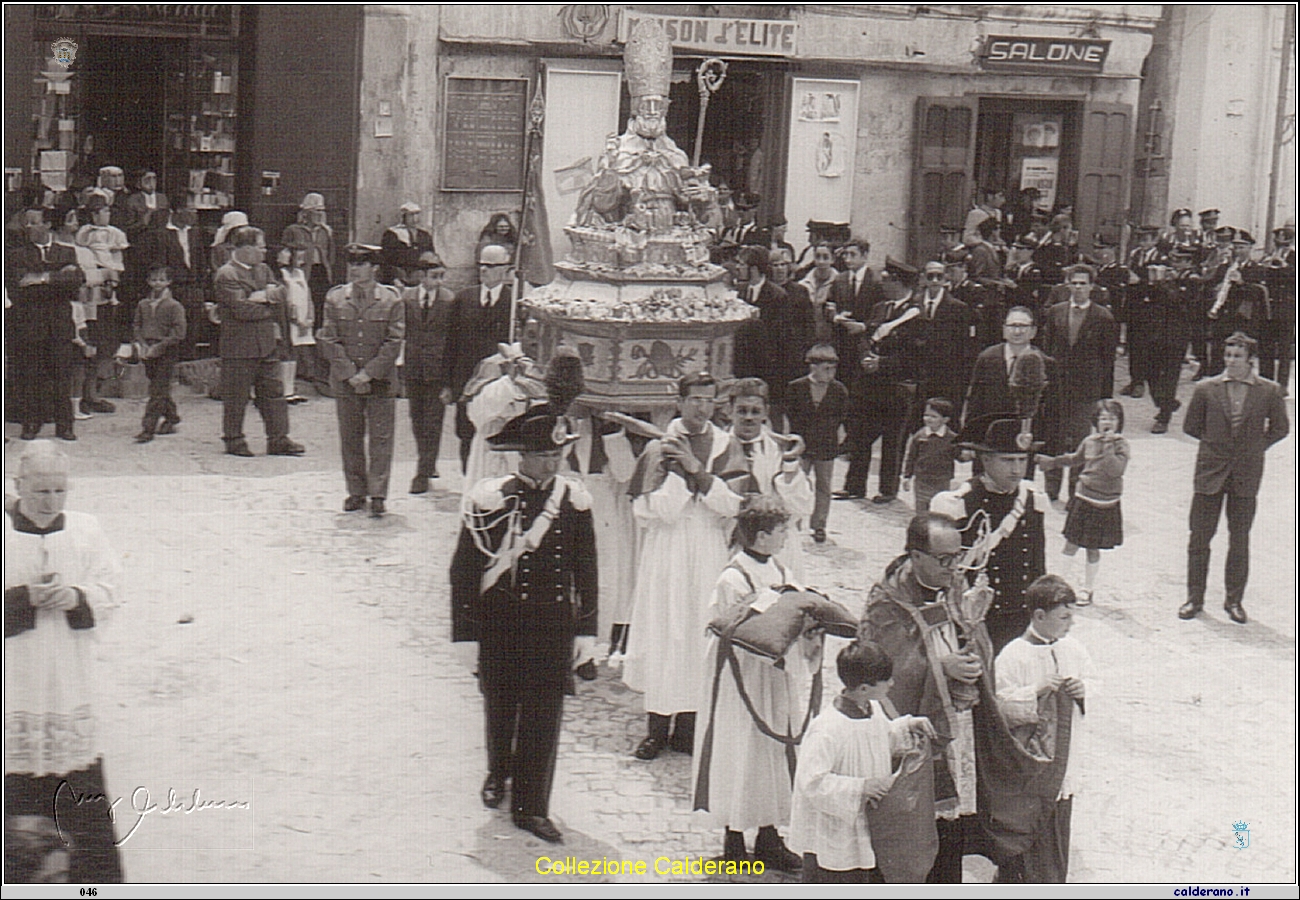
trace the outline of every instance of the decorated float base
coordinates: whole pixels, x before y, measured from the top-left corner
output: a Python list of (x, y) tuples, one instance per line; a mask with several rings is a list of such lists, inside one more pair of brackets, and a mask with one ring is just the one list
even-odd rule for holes
[(582, 359), (586, 389), (580, 400), (595, 409), (650, 413), (656, 424), (666, 423), (675, 412), (678, 380), (686, 375), (705, 370), (721, 381), (732, 376), (735, 332), (756, 310), (736, 298), (734, 291), (721, 282), (679, 284), (559, 279), (532, 292), (523, 302), (539, 327), (539, 356), (544, 364), (563, 346)]

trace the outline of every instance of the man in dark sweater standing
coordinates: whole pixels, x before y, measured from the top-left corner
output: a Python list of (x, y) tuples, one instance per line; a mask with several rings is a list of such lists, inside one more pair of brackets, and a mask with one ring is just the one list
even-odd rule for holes
[(481, 360), (496, 352), (497, 344), (509, 341), (512, 306), (511, 286), (508, 282), (511, 262), (509, 250), (497, 245), (486, 245), (479, 252), (479, 285), (462, 290), (456, 294), (445, 355), (446, 383), (457, 403), (456, 432), (461, 441), (462, 468), (466, 465), (475, 429), (466, 412), (470, 398), (462, 394)]

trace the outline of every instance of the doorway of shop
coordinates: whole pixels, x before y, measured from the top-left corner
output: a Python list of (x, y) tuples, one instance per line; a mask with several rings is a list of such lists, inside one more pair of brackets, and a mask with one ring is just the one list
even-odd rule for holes
[(1082, 102), (988, 98), (980, 98), (977, 127), (975, 165), (976, 187), (994, 186), (1004, 188), (1007, 200), (1007, 212), (1011, 212), (1021, 191), (1032, 186), (1040, 191), (1036, 207), (1047, 214), (1074, 207), (1078, 170), (1079, 146), (1079, 125), (1082, 113)]
[(135, 188), (135, 179), (144, 168), (158, 172), (160, 189), (183, 196), (183, 172), (170, 171), (166, 141), (168, 115), (183, 115), (184, 98), (168, 98), (168, 91), (183, 87), (187, 43), (181, 40), (103, 35), (87, 39), (83, 60), (78, 60), (83, 86), (82, 122), (78, 124), (84, 150), (83, 171), (91, 178), (101, 165), (117, 165), (126, 172), (129, 187)]
[[(788, 79), (782, 65), (731, 59), (724, 82), (709, 99), (699, 163), (712, 165), (714, 185), (726, 184), (735, 200), (748, 193), (758, 199), (756, 222), (764, 226), (784, 210), (785, 155), (787, 140)], [(701, 101), (695, 73), (703, 59), (685, 57), (674, 60), (667, 125), (668, 134), (688, 157), (693, 157)], [(620, 109), (620, 123), (626, 123), (630, 116), (630, 99), (624, 87)]]

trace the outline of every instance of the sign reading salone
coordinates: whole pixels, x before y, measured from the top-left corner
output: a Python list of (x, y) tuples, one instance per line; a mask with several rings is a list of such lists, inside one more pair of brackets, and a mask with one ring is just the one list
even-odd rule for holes
[(1111, 41), (1094, 39), (1032, 37), (991, 35), (986, 38), (980, 59), (983, 68), (1005, 70), (1048, 70), (1095, 74), (1102, 73)]
[(637, 22), (646, 19), (660, 23), (674, 48), (704, 52), (713, 55), (740, 55), (794, 56), (796, 52), (797, 23), (787, 20), (708, 17), (677, 17), (656, 15), (624, 10), (619, 21), (619, 41), (625, 42)]

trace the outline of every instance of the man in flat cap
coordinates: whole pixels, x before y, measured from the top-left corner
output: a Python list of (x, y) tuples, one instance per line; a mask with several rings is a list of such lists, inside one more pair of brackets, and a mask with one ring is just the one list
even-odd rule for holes
[(265, 424), (268, 455), (299, 456), (305, 449), (289, 438), (289, 416), (280, 373), (280, 349), (288, 334), (284, 288), (264, 261), (266, 245), (262, 229), (245, 225), (231, 231), (232, 258), (214, 275), (214, 296), (220, 315), (221, 394), (223, 402), (223, 439), (228, 455), (252, 457), (242, 429), (250, 388), (255, 394), (255, 404)]
[(400, 206), (400, 221), (386, 230), (381, 237), (382, 263), (389, 277), (404, 277), (407, 270), (415, 267), (422, 254), (435, 252), (433, 234), (419, 225), (421, 207), (413, 201), (408, 200)]
[(430, 479), (438, 477), (437, 464), (446, 406), (454, 399), (446, 381), (446, 359), (451, 317), (454, 307), (454, 293), (443, 284), (447, 269), (434, 251), (424, 251), (407, 275), (414, 285), (405, 289), (403, 297), (406, 321), (403, 378), (409, 403), (409, 413), (418, 453), (417, 469), (409, 489), (412, 494), (427, 493)]
[(590, 496), (579, 479), (559, 472), (565, 447), (579, 437), (569, 433), (566, 420), (542, 405), (511, 420), (489, 442), (494, 450), (521, 453), (517, 473), (483, 480), (469, 490), (459, 541), (451, 566), (452, 641), (477, 641), (479, 682), (485, 703), (488, 773), (480, 794), (485, 807), (497, 809), (509, 788), (513, 824), (550, 843), (562, 843), (561, 834), (549, 817), (549, 804), (565, 691), (576, 643), (591, 644), (597, 631), (598, 569)]
[(349, 282), (332, 288), (325, 297), (324, 322), (316, 338), (330, 369), (331, 386), (336, 402), (345, 479), (348, 494), (344, 504), (344, 512), (361, 510), (368, 496), (372, 518), (384, 515), (393, 449), (395, 406), (393, 380), (395, 364), (401, 349), (405, 326), (405, 308), (398, 290), (375, 281), (375, 271), (380, 259), (379, 247), (354, 243), (347, 248)]

